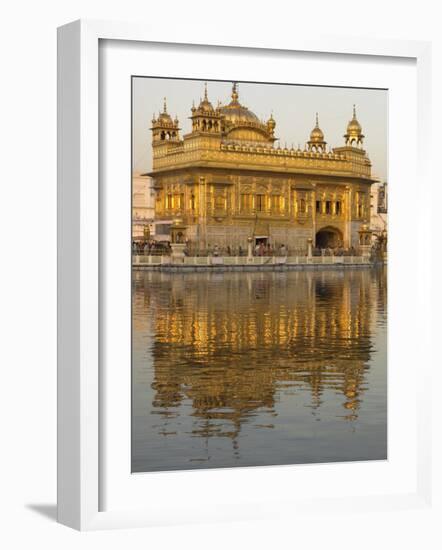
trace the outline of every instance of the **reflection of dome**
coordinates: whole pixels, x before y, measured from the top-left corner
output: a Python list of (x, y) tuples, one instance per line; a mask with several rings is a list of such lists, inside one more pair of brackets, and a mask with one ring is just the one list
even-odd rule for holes
[(261, 123), (257, 116), (251, 111), (246, 107), (240, 104), (238, 100), (237, 86), (235, 82), (232, 91), (232, 100), (228, 105), (220, 107), (219, 111), (225, 118), (225, 120), (229, 122), (233, 125), (238, 125), (242, 122), (250, 123), (261, 124)]

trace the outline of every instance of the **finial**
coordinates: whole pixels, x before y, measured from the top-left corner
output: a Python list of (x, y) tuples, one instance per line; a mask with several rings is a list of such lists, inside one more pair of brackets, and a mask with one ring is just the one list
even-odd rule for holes
[(233, 82), (232, 90), (232, 94), (231, 96), (233, 101), (237, 101), (239, 96), (237, 86), (237, 82)]
[(205, 82), (204, 100), (207, 101), (208, 101), (207, 85), (207, 82)]
[(356, 107), (354, 103), (353, 106), (353, 118), (356, 119)]
[(163, 111), (166, 115), (167, 114), (167, 110), (166, 97), (164, 97)]
[(318, 112), (316, 112), (316, 127), (319, 128), (318, 116)]

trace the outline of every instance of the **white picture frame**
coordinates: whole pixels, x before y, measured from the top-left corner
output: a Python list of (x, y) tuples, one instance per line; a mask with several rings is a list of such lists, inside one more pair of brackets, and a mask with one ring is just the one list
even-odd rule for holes
[[(416, 385), (417, 481), (415, 490), (383, 492), (355, 497), (337, 495), (333, 502), (313, 490), (316, 498), (293, 502), (284, 495), (272, 495), (273, 514), (265, 509), (265, 496), (259, 500), (251, 498), (246, 511), (232, 505), (230, 514), (221, 505), (206, 513), (207, 503), (192, 507), (185, 504), (168, 514), (166, 505), (155, 513), (151, 507), (128, 507), (123, 504), (103, 511), (100, 488), (103, 478), (101, 455), (103, 451), (100, 417), (103, 411), (100, 401), (105, 397), (100, 382), (102, 368), (100, 348), (102, 291), (100, 283), (102, 275), (100, 220), (101, 199), (99, 165), (100, 144), (99, 135), (99, 49), (101, 40), (124, 41), (128, 44), (143, 43), (190, 44), (185, 31), (169, 36), (138, 25), (112, 22), (78, 21), (60, 28), (58, 35), (58, 354), (58, 519), (60, 523), (82, 530), (153, 525), (221, 519), (253, 518), (305, 512), (328, 508), (351, 510), (356, 504), (365, 511), (427, 506), (431, 497), (431, 456), (429, 427), (426, 420), (430, 415), (430, 404), (420, 384)], [(428, 171), (428, 150), (425, 146), (431, 112), (429, 93), (430, 65), (430, 44), (423, 42), (364, 40), (341, 37), (311, 39), (281, 36), (278, 41), (265, 42), (264, 38), (217, 40), (215, 46), (241, 50), (248, 48), (360, 56), (377, 56), (381, 58), (412, 58), (416, 63), (418, 93), (417, 160), (422, 206), (416, 214), (420, 236), (428, 227), (430, 216), (424, 204), (431, 204), (431, 184)], [(419, 298), (416, 305), (422, 315), (422, 343), (431, 351), (431, 290), (430, 241), (419, 251)], [(215, 483), (220, 472), (198, 472), (205, 484)], [(288, 473), (287, 469), (275, 467), (260, 474), (271, 484), (273, 472)], [(428, 384), (432, 362), (421, 365), (423, 381)], [(223, 474), (235, 479), (253, 476), (247, 472), (232, 471)], [(167, 480), (163, 473), (149, 480), (160, 488)], [(184, 484), (189, 483), (188, 472), (179, 473)]]

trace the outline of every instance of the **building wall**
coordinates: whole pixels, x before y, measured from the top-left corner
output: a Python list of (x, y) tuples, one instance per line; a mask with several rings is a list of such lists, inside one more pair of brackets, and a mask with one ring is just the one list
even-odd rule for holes
[(379, 232), (387, 229), (388, 221), (387, 204), (388, 192), (386, 183), (374, 183), (371, 189), (371, 229)]
[(155, 193), (152, 187), (152, 178), (135, 172), (132, 178), (132, 237), (136, 239), (144, 238), (145, 232), (145, 227), (148, 227), (151, 235), (154, 231), (154, 226), (153, 222), (155, 217)]
[(293, 250), (306, 251), (307, 239), (312, 237), (314, 244), (316, 233), (321, 229), (337, 231), (344, 247), (357, 246), (359, 226), (370, 219), (370, 183), (357, 181), (349, 182), (334, 176), (288, 175), (245, 171), (209, 170), (183, 170), (170, 173), (156, 175), (154, 185), (156, 192), (155, 208), (157, 220), (179, 218), (187, 226), (186, 237), (193, 246), (201, 249), (217, 245), (221, 247), (247, 247), (247, 236), (268, 237), (270, 243), (276, 247), (283, 244)]

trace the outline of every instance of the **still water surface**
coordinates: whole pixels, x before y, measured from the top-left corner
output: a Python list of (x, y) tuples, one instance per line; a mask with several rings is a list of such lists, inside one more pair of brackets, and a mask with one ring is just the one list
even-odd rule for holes
[(132, 472), (379, 459), (387, 456), (386, 269), (357, 269), (336, 271), (185, 273), (134, 272), (133, 295), (133, 387)]

